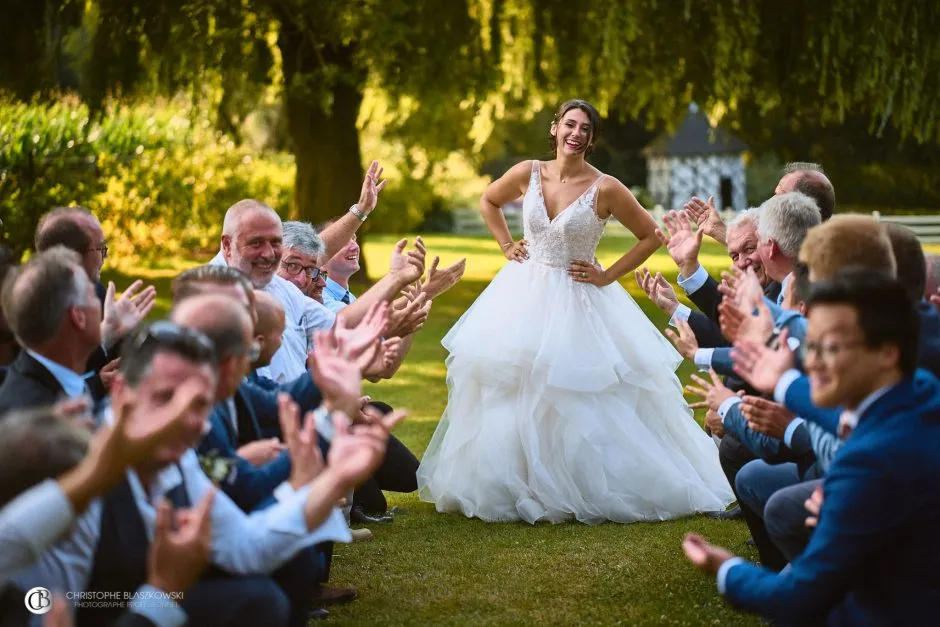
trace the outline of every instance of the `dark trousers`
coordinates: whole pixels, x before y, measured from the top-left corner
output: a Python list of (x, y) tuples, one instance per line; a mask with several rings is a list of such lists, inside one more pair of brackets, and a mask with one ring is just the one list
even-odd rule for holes
[[(786, 565), (787, 561), (783, 556), (768, 534), (763, 519), (747, 505), (735, 491), (738, 502), (760, 557), (761, 564), (771, 570), (779, 571)], [(736, 438), (732, 434), (727, 434), (722, 438), (719, 448), (719, 460), (726, 477), (733, 489), (735, 488), (737, 473), (749, 462), (758, 458)]]
[(805, 521), (809, 514), (805, 507), (805, 503), (823, 480), (811, 480), (787, 487), (775, 492), (766, 503), (764, 512), (765, 522), (769, 535), (786, 559), (791, 561), (801, 554), (810, 540), (813, 529), (806, 527)]
[(311, 599), (315, 588), (321, 577), (319, 565), (320, 557), (315, 546), (303, 550), (269, 576), (234, 576), (214, 568), (206, 577), (184, 593), (184, 599), (181, 605), (188, 615), (188, 624), (212, 627), (218, 626), (253, 627), (260, 625), (303, 627), (307, 625)]
[[(373, 476), (357, 488), (354, 493), (353, 505), (362, 507), (365, 512), (372, 513), (385, 512), (389, 507), (382, 491), (386, 490), (395, 492), (408, 493), (417, 490), (416, 474), (419, 462), (412, 452), (396, 437), (390, 436), (384, 460)], [(391, 412), (392, 408), (384, 403), (374, 401), (371, 405), (384, 414)]]

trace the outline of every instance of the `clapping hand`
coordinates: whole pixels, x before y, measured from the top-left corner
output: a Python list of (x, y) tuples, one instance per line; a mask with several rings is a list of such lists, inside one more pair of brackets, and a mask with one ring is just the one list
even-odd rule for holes
[(318, 435), (316, 429), (316, 422), (313, 412), (307, 413), (302, 422), (299, 407), (288, 394), (278, 394), (279, 420), (283, 438), (291, 459), (291, 474), (289, 480), (292, 487), (296, 490), (312, 481), (322, 471), (324, 464), (318, 444)]
[(421, 328), (428, 318), (432, 302), (428, 300), (427, 293), (422, 291), (416, 293), (416, 290), (408, 290), (404, 299), (398, 299), (404, 302), (404, 306), (394, 306), (390, 309), (387, 324), (383, 333), (383, 337), (405, 337), (415, 333)]
[(678, 267), (682, 276), (687, 277), (691, 276), (698, 268), (699, 263), (698, 258), (704, 232), (701, 228), (694, 232), (687, 216), (682, 213), (671, 211), (663, 216), (663, 229), (656, 229), (655, 234), (666, 248), (668, 253)]
[(252, 441), (237, 449), (237, 455), (251, 464), (256, 467), (260, 467), (268, 463), (277, 457), (286, 447), (276, 438), (269, 438), (267, 439)]
[(678, 335), (670, 329), (665, 329), (665, 334), (675, 346), (678, 352), (684, 357), (689, 360), (694, 360), (695, 354), (699, 348), (697, 340), (692, 330), (687, 321), (683, 320), (679, 320), (676, 325), (679, 332)]
[(637, 283), (655, 305), (667, 315), (671, 317), (680, 303), (675, 291), (670, 283), (664, 278), (662, 274), (657, 272), (654, 278), (647, 268), (643, 267), (644, 268), (636, 270), (635, 275)]
[(212, 506), (216, 490), (212, 487), (195, 509), (174, 511), (169, 502), (164, 499), (157, 507), (154, 538), (149, 550), (147, 583), (166, 593), (177, 593), (184, 592), (196, 583), (209, 562), (212, 542)]
[(714, 203), (714, 196), (710, 196), (707, 202), (703, 201), (699, 197), (694, 197), (687, 203), (683, 207), (683, 211), (695, 221), (699, 228), (707, 235), (716, 241), (722, 244), (726, 244), (726, 227)]
[(687, 392), (695, 395), (704, 398), (704, 402), (691, 405), (694, 408), (707, 407), (712, 410), (717, 412), (720, 407), (726, 400), (735, 396), (734, 392), (724, 385), (714, 370), (709, 370), (710, 382), (697, 375), (692, 375), (691, 379), (699, 386), (688, 385), (684, 388)]
[(696, 534), (688, 534), (682, 544), (683, 550), (687, 558), (694, 565), (698, 568), (710, 574), (715, 575), (718, 571), (722, 564), (733, 557), (731, 553), (725, 549), (711, 545), (700, 536)]
[(129, 333), (146, 318), (156, 303), (156, 288), (150, 285), (139, 294), (138, 293), (143, 285), (143, 281), (137, 280), (115, 301), (115, 286), (113, 282), (109, 282), (104, 303), (101, 326), (101, 338), (105, 347), (109, 348)]
[(438, 271), (438, 266), (440, 261), (440, 257), (434, 257), (427, 274), (427, 279), (422, 288), (428, 300), (432, 300), (438, 296), (444, 293), (457, 284), (464, 274), (466, 267), (466, 260), (465, 258), (446, 268)]
[(361, 192), (358, 202), (359, 209), (366, 214), (372, 213), (377, 203), (378, 195), (387, 184), (387, 180), (382, 180), (381, 177), (384, 169), (380, 167), (378, 160), (373, 160), (367, 171), (362, 185)]
[(346, 486), (356, 486), (370, 477), (384, 459), (389, 435), (392, 429), (407, 416), (406, 412), (398, 410), (381, 417), (370, 416), (370, 419), (356, 425), (352, 425), (346, 415), (338, 412), (334, 414), (334, 435), (327, 458), (328, 466)]
[(334, 326), (329, 333), (321, 334), (321, 345), (332, 354), (338, 354), (356, 363), (361, 371), (365, 369), (372, 361), (379, 346), (379, 339), (388, 322), (388, 312), (389, 306), (387, 302), (380, 302), (372, 306), (357, 326), (347, 329), (345, 318), (342, 314), (338, 315)]
[(425, 269), (426, 249), (423, 240), (420, 236), (415, 239), (415, 249), (405, 253), (405, 248), (408, 243), (407, 239), (399, 240), (395, 246), (391, 258), (389, 269), (389, 273), (397, 277), (402, 287), (418, 280), (423, 276)]
[(824, 500), (822, 488), (820, 484), (813, 492), (810, 497), (805, 503), (804, 506), (811, 516), (807, 517), (805, 524), (807, 527), (814, 528), (818, 525), (818, 521)]
[(342, 354), (343, 350), (342, 342), (337, 342), (335, 337), (328, 333), (317, 333), (314, 337), (315, 350), (310, 353), (308, 362), (313, 379), (323, 395), (325, 403), (329, 409), (339, 409), (350, 415), (357, 415), (359, 408), (359, 400), (362, 395), (362, 369), (354, 362)]
[(723, 336), (730, 342), (749, 340), (760, 343), (765, 343), (773, 333), (774, 321), (768, 308), (762, 300), (757, 301), (757, 316), (738, 308), (730, 299), (722, 301), (719, 305), (719, 323)]
[(930, 302), (936, 307), (940, 310), (940, 288), (938, 288), (936, 293), (930, 296)]
[(749, 340), (737, 342), (732, 352), (733, 368), (735, 372), (755, 389), (763, 393), (771, 394), (784, 373), (795, 366), (795, 357), (787, 342), (788, 333), (785, 329), (780, 335), (778, 348), (772, 349), (760, 343)]
[(777, 403), (761, 397), (751, 396), (746, 396), (742, 398), (741, 411), (747, 421), (750, 428), (754, 431), (765, 434), (779, 440), (783, 440), (787, 428), (794, 419), (794, 415), (783, 406)]

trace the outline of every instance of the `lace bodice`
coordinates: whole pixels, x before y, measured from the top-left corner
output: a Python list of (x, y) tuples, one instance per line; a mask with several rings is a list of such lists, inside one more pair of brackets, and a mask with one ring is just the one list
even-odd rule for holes
[(552, 220), (549, 219), (542, 191), (539, 162), (534, 160), (528, 188), (523, 200), (524, 236), (527, 241), (531, 261), (555, 267), (566, 267), (572, 259), (592, 261), (607, 222), (597, 217), (594, 204), (596, 200), (598, 179), (580, 196)]

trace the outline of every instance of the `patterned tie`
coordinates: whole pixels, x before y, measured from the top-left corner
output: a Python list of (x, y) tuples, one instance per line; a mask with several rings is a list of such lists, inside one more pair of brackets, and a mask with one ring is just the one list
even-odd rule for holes
[(341, 299), (341, 302), (348, 305), (351, 302), (350, 297), (350, 292), (347, 290)]

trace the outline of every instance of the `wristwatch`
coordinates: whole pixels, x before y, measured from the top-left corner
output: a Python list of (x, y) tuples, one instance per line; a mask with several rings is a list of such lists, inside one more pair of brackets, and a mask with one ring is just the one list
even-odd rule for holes
[(368, 214), (364, 212), (360, 209), (358, 204), (354, 204), (349, 208), (349, 212), (358, 218), (361, 222), (365, 222), (368, 216)]

